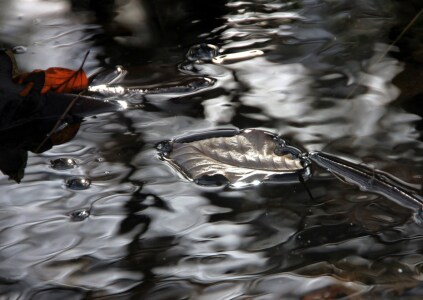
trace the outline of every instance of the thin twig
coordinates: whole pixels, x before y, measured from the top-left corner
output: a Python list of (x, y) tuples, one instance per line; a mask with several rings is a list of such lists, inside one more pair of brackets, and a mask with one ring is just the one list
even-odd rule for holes
[(74, 75), (73, 75), (69, 77), (63, 82), (62, 81), (61, 85), (53, 89), (52, 90), (52, 91), (56, 91), (62, 86), (68, 83), (71, 79), (75, 78), (75, 75), (82, 70), (83, 67), (90, 52), (90, 50), (88, 50), (85, 55), (83, 60), (79, 68), (75, 71)]
[(393, 42), (389, 45), (376, 62), (377, 63), (379, 63), (387, 54), (392, 48), (403, 36), (418, 19), (423, 12), (423, 7), (402, 31)]
[(46, 136), (40, 144), (35, 150), (35, 153), (38, 153), (51, 136), (57, 129), (63, 121), (64, 120), (66, 116), (75, 104), (76, 102), (82, 95), (85, 91), (86, 90), (82, 91), (70, 102), (66, 109), (58, 120), (55, 124), (53, 128)]
[(83, 60), (80, 66), (77, 71), (83, 70), (82, 69), (90, 52), (90, 50), (88, 50), (85, 55)]
[[(66, 116), (75, 104), (77, 100), (81, 97), (83, 93), (87, 91), (86, 89), (82, 91), (70, 102), (66, 109), (55, 124), (53, 128), (46, 136), (43, 140), (35, 150), (37, 154), (45, 144), (50, 138), (51, 136), (57, 129), (63, 121), (64, 120)], [(77, 71), (77, 72), (81, 71), (83, 67), (90, 52), (90, 50), (88, 50), (85, 55), (81, 64)], [(69, 77), (65, 82), (69, 81), (71, 77)]]
[[(397, 37), (382, 53), (377, 59), (375, 63), (375, 64), (380, 63), (385, 56), (390, 52), (393, 47), (404, 35), (411, 27), (416, 22), (423, 12), (422, 8), (415, 16), (407, 25), (401, 32)], [(358, 89), (359, 85), (361, 85), (362, 81), (362, 79), (360, 79), (360, 80), (356, 86), (349, 92), (345, 99), (345, 100), (350, 99), (350, 98), (354, 92)]]

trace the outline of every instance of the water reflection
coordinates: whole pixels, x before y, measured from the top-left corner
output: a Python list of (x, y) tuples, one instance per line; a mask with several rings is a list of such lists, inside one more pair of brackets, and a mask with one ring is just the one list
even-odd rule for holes
[[(325, 295), (336, 297), (390, 298), (421, 295), (422, 236), (420, 226), (412, 222), (408, 211), (380, 196), (375, 196), (346, 185), (322, 170), (317, 170), (308, 184), (313, 200), (302, 185), (266, 185), (247, 190), (233, 191), (195, 186), (181, 178), (155, 157), (155, 145), (160, 141), (188, 132), (215, 128), (218, 124), (242, 128), (260, 126), (291, 140), (292, 144), (354, 158), (417, 185), (421, 184), (422, 144), (414, 123), (422, 118), (393, 104), (399, 92), (392, 84), (392, 77), (403, 69), (398, 59), (381, 55), (389, 42), (387, 34), (396, 17), (391, 1), (294, 1), (281, 3), (273, 1), (132, 1), (121, 11), (134, 12), (135, 17), (122, 13), (119, 20), (110, 9), (96, 19), (84, 8), (85, 14), (71, 13), (71, 3), (66, 1), (44, 2), (5, 1), (0, 4), (1, 43), (8, 46), (23, 45), (28, 51), (19, 55), (20, 64), (26, 69), (55, 66), (79, 67), (80, 54), (90, 47), (94, 53), (87, 65), (90, 70), (124, 65), (128, 70), (127, 83), (142, 85), (181, 79), (181, 75), (215, 80), (212, 86), (202, 92), (185, 97), (158, 93), (135, 101), (144, 101), (151, 106), (85, 119), (76, 139), (39, 155), (29, 154), (25, 179), (19, 186), (1, 177), (0, 239), (0, 290), (8, 298), (48, 298), (67, 297), (91, 299), (176, 299), (263, 299), (286, 298), (311, 299)], [(261, 50), (265, 55), (229, 64), (218, 65), (209, 60), (188, 62), (186, 55), (192, 45), (218, 45), (222, 55), (254, 50)], [(72, 177), (88, 177), (92, 183), (86, 191), (66, 188), (66, 180)], [(62, 170), (52, 168), (50, 160), (69, 158), (78, 162), (78, 167)], [(100, 18), (114, 21), (108, 27)], [(72, 216), (84, 216), (76, 223)], [(130, 101), (132, 96), (119, 100)]]

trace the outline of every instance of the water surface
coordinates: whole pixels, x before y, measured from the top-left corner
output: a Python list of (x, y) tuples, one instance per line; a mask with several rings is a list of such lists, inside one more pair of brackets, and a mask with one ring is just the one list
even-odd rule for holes
[[(201, 187), (181, 177), (159, 159), (154, 146), (161, 141), (185, 134), (218, 127), (261, 128), (278, 134), (306, 151), (323, 150), (390, 173), (421, 191), (423, 154), (419, 101), (422, 92), (417, 83), (422, 73), (415, 66), (422, 63), (421, 49), (413, 41), (418, 40), (422, 20), (416, 23), (396, 46), (386, 53), (390, 44), (419, 9), (417, 2), (304, 0), (298, 1), (129, 1), (125, 3), (109, 1), (103, 7), (82, 5), (79, 1), (19, 1), (0, 2), (0, 42), (5, 47), (23, 46), (16, 58), (23, 71), (54, 66), (78, 68), (85, 51), (92, 50), (84, 69), (90, 74), (101, 68), (112, 71), (119, 64), (129, 73), (119, 85), (128, 89), (123, 94), (106, 96), (126, 102), (129, 109), (86, 118), (74, 140), (39, 154), (30, 153), (23, 181), (19, 185), (4, 176), (0, 178), (0, 299), (308, 299), (363, 299), (386, 298), (418, 299), (423, 295), (422, 274), (422, 226), (412, 220), (412, 212), (382, 197), (346, 184), (323, 170), (314, 167), (314, 176), (307, 183), (312, 199), (302, 184), (266, 184), (253, 188), (236, 190)], [(215, 64), (212, 57), (254, 50), (264, 54)], [(50, 162), (62, 158), (74, 159), (67, 168)]]

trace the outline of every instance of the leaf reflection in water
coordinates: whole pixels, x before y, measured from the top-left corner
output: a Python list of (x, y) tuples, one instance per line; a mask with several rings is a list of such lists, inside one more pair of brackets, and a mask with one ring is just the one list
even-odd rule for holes
[(414, 220), (418, 223), (423, 223), (423, 199), (419, 196), (412, 189), (391, 176), (376, 170), (373, 170), (365, 166), (353, 163), (343, 159), (325, 153), (317, 152), (311, 152), (309, 155), (310, 160), (321, 167), (326, 169), (347, 182), (358, 186), (361, 190), (370, 192), (381, 195), (398, 204), (414, 211)]

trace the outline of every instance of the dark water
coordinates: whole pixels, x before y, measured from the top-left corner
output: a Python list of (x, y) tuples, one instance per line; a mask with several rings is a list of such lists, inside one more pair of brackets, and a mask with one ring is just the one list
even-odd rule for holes
[[(370, 0), (234, 1), (161, 0), (155, 1), (47, 1), (1, 0), (0, 5), (0, 41), (4, 47), (23, 46), (15, 50), (22, 71), (55, 66), (78, 68), (85, 52), (91, 50), (85, 69), (89, 74), (99, 69), (110, 70), (121, 64), (128, 72), (120, 86), (127, 88), (123, 94), (110, 96), (123, 101), (132, 109), (86, 118), (75, 139), (41, 154), (30, 153), (23, 180), (19, 185), (4, 176), (0, 178), (0, 299), (397, 299), (420, 299), (423, 295), (423, 227), (411, 219), (412, 212), (382, 197), (346, 184), (321, 169), (314, 168), (314, 177), (307, 182), (313, 200), (301, 184), (283, 185), (270, 184), (243, 190), (200, 187), (182, 178), (158, 158), (154, 147), (158, 142), (192, 132), (220, 127), (261, 128), (280, 134), (293, 144), (309, 151), (319, 150), (355, 160), (391, 174), (421, 191), (423, 158), (422, 127), (422, 16), (392, 48), (387, 49), (422, 7), (417, 1)], [(213, 55), (225, 55), (258, 49), (264, 54), (218, 64), (211, 61)]]

